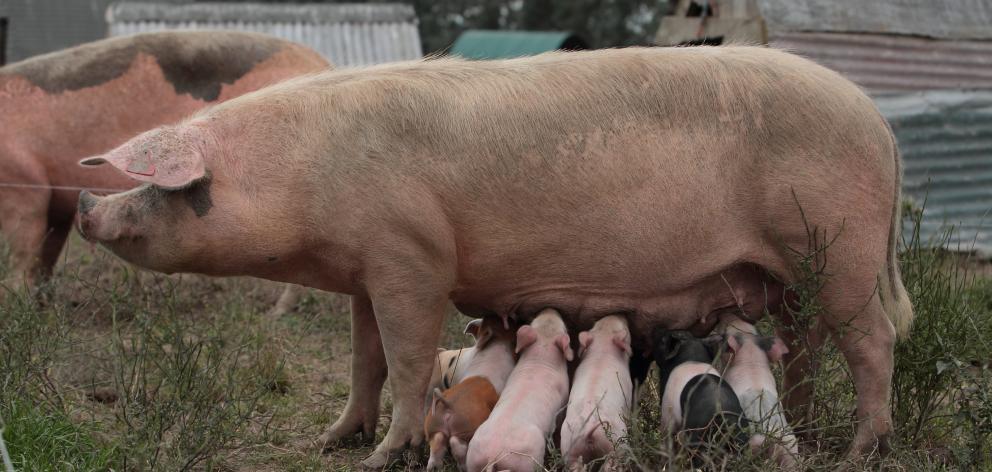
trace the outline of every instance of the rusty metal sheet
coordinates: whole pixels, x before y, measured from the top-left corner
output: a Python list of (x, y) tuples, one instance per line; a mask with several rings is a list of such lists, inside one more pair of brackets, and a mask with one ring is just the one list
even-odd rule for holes
[(839, 72), (873, 93), (943, 89), (992, 89), (992, 41), (946, 41), (915, 37), (869, 34), (813, 33), (785, 33), (771, 36), (770, 45), (797, 53)]

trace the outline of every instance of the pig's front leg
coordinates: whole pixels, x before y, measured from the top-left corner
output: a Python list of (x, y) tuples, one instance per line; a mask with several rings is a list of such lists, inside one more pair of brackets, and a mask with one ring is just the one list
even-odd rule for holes
[(345, 409), (339, 418), (318, 440), (318, 445), (324, 450), (328, 450), (348, 438), (360, 433), (362, 443), (374, 442), (376, 425), (378, 420), (381, 390), (387, 375), (387, 367), (378, 326), (373, 311), (371, 300), (365, 296), (353, 296), (351, 300), (351, 331), (352, 349), (351, 372), (351, 388)]
[(392, 282), (370, 290), (384, 348), (394, 406), (390, 427), (384, 439), (372, 454), (362, 462), (365, 467), (379, 469), (398, 459), (405, 448), (420, 445), (424, 439), (424, 424), (423, 396), (430, 379), (444, 315), (444, 311), (451, 285), (430, 280), (436, 267), (420, 266), (425, 270), (401, 271), (406, 275), (401, 278), (389, 277)]

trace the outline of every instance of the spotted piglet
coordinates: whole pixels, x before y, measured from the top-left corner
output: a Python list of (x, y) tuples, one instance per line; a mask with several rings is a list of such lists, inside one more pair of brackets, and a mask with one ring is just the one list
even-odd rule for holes
[(669, 331), (658, 329), (654, 334), (654, 357), (660, 371), (661, 403), (661, 417), (664, 428), (672, 435), (685, 431), (687, 437), (686, 446), (695, 451), (709, 445), (721, 445), (742, 446), (748, 441), (744, 431), (747, 422), (735, 392), (712, 365), (715, 351), (709, 341), (696, 338), (688, 331)]
[[(729, 351), (723, 355), (727, 365), (723, 377), (733, 388), (737, 395), (745, 415), (757, 431), (750, 439), (749, 444), (754, 450), (767, 449), (771, 456), (784, 470), (795, 470), (798, 466), (798, 443), (784, 415), (778, 397), (775, 379), (771, 371), (770, 362), (779, 362), (788, 349), (780, 338), (769, 336), (758, 336), (755, 326), (731, 314), (723, 317), (716, 331), (725, 335)], [(772, 444), (766, 444), (767, 438), (773, 438)]]
[(558, 312), (551, 309), (545, 309), (529, 324), (518, 329), (516, 349), (520, 357), (507, 382), (506, 387), (488, 420), (478, 429), (469, 446), (467, 462), (469, 472), (488, 470), (530, 471), (543, 466), (546, 442), (556, 426), (556, 417), (566, 404), (569, 390), (567, 362), (572, 360), (573, 354), (566, 328)]
[(441, 466), (445, 454), (449, 447), (460, 469), (464, 469), (469, 442), (478, 428), (489, 416), (515, 364), (513, 345), (513, 331), (497, 317), (488, 317), (468, 323), (465, 331), (476, 337), (476, 346), (456, 352), (449, 362), (448, 372), (441, 372), (442, 383), (449, 382), (455, 384), (444, 392), (438, 387), (432, 393), (432, 404), (425, 417), (425, 433), (431, 452), (427, 468), (432, 470)]
[[(591, 330), (579, 333), (580, 348), (579, 352), (580, 362), (575, 372), (569, 399), (566, 417), (561, 430), (561, 449), (563, 457), (571, 469), (581, 469), (582, 464), (608, 455), (614, 451), (614, 441), (626, 436), (625, 418), (630, 412), (632, 396), (632, 383), (629, 365), (631, 355), (630, 334), (625, 317), (613, 315), (600, 319)], [(613, 469), (614, 465), (608, 463), (608, 468)]]

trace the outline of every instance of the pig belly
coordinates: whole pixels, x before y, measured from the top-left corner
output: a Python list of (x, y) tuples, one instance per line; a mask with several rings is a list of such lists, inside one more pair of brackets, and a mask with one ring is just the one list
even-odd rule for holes
[(661, 411), (662, 423), (668, 434), (674, 434), (682, 428), (683, 413), (680, 399), (682, 392), (690, 380), (700, 375), (711, 374), (720, 377), (719, 373), (709, 364), (697, 362), (687, 362), (680, 365), (673, 370), (665, 386), (662, 395)]
[[(530, 267), (514, 271), (518, 274), (506, 279), (479, 281), (485, 291), (463, 286), (452, 294), (452, 299), (459, 310), (472, 316), (494, 315), (504, 317), (515, 317), (526, 323), (547, 306), (555, 308), (571, 321), (570, 326), (578, 330), (590, 329), (597, 319), (619, 312), (629, 313), (630, 329), (636, 345), (643, 346), (648, 342), (647, 335), (654, 326), (662, 326), (668, 329), (689, 329), (699, 336), (707, 333), (715, 326), (722, 312), (733, 312), (754, 320), (759, 320), (765, 311), (777, 312), (782, 299), (783, 285), (762, 268), (751, 264), (733, 264), (702, 276), (694, 276), (692, 280), (677, 287), (669, 288), (676, 280), (658, 275), (646, 279), (656, 284), (647, 287), (644, 280), (631, 280), (617, 285), (608, 282), (584, 284), (555, 284), (550, 288), (547, 280), (533, 280), (519, 274), (535, 273), (538, 268)], [(512, 286), (506, 286), (508, 279), (517, 283)], [(589, 265), (576, 263), (579, 268)]]

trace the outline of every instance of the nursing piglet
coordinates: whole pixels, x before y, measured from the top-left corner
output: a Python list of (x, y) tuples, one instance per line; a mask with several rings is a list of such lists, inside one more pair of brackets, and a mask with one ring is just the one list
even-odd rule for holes
[(516, 351), (521, 355), (507, 382), (506, 387), (489, 418), (477, 431), (469, 446), (467, 461), (468, 471), (501, 470), (528, 472), (543, 466), (546, 441), (555, 428), (557, 415), (566, 405), (569, 389), (567, 362), (572, 360), (573, 354), (566, 328), (558, 312), (551, 309), (545, 309), (529, 324), (518, 329)]
[(780, 338), (768, 336), (759, 336), (753, 325), (733, 315), (725, 315), (717, 329), (725, 335), (729, 351), (723, 355), (728, 361), (723, 377), (734, 389), (746, 416), (758, 432), (748, 442), (753, 449), (762, 449), (768, 437), (775, 439), (770, 448), (771, 458), (785, 469), (792, 470), (797, 469), (798, 451), (797, 440), (784, 416), (778, 397), (775, 379), (771, 371), (770, 362), (779, 362), (788, 350)]
[(708, 443), (724, 444), (727, 439), (733, 446), (742, 446), (747, 440), (744, 428), (747, 422), (735, 392), (712, 365), (714, 355), (712, 347), (703, 340), (696, 338), (686, 331), (673, 331), (657, 330), (654, 334), (654, 357), (660, 371), (661, 405), (661, 417), (663, 426), (670, 435), (685, 431), (687, 435), (686, 445), (691, 449), (698, 449)]
[(499, 397), (491, 382), (482, 376), (471, 376), (442, 393), (438, 388), (433, 394), (433, 405), (425, 419), (425, 434), (428, 439), (431, 453), (426, 470), (433, 470), (441, 467), (445, 453), (450, 445), (452, 452), (459, 464), (459, 469), (464, 470), (467, 447), (477, 429), (489, 416)]
[(460, 468), (464, 470), (469, 442), (480, 424), (487, 419), (515, 364), (515, 357), (513, 349), (513, 331), (498, 317), (486, 317), (480, 320), (474, 320), (467, 325), (466, 332), (476, 337), (476, 346), (458, 351), (447, 363), (451, 368), (441, 374), (441, 382), (454, 386), (443, 392), (437, 388), (433, 391), (433, 401), (425, 419), (425, 433), (429, 442), (431, 453), (428, 465), (428, 471), (440, 466), (449, 447)]
[(579, 355), (581, 361), (575, 372), (569, 399), (566, 417), (561, 430), (561, 449), (563, 457), (570, 468), (579, 468), (583, 464), (614, 452), (614, 441), (626, 436), (625, 416), (629, 414), (633, 390), (629, 364), (631, 355), (630, 334), (627, 322), (624, 317), (613, 315), (600, 319), (591, 330), (579, 333), (580, 350)]

